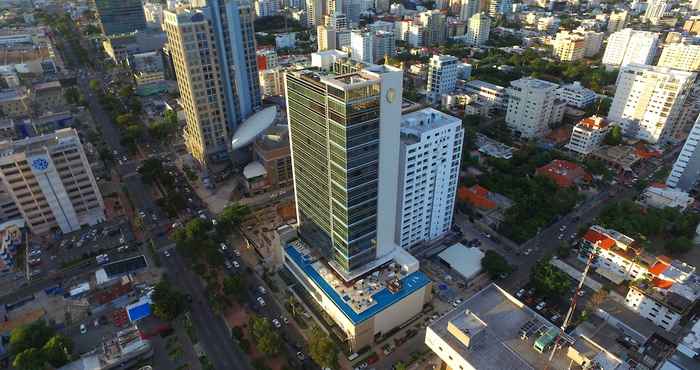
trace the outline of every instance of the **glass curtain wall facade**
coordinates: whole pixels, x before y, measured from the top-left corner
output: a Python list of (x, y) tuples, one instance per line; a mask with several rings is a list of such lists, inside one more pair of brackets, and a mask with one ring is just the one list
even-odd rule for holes
[(314, 73), (304, 71), (287, 75), (287, 86), (289, 118), (300, 229), (300, 236), (309, 243), (320, 248), (334, 264), (347, 272), (362, 266), (376, 258), (378, 174), (379, 162), (379, 122), (381, 82), (377, 80), (366, 80), (355, 74), (350, 74), (329, 79), (321, 79)]

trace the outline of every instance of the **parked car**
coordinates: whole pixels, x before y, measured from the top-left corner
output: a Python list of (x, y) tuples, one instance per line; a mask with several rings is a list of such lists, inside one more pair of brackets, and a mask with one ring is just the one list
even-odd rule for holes
[(522, 298), (525, 293), (525, 289), (521, 289), (516, 293), (516, 297), (518, 298)]
[(537, 311), (541, 311), (546, 307), (546, 303), (545, 301), (541, 301), (541, 302), (537, 304), (536, 309)]
[(272, 320), (272, 322), (273, 326), (277, 328), (281, 328), (282, 325), (281, 324), (279, 320), (275, 318), (275, 319)]
[(257, 303), (258, 302), (260, 306), (265, 306), (266, 304), (263, 298), (262, 297), (258, 297), (257, 299)]
[(82, 334), (86, 334), (87, 332), (87, 328), (85, 324), (81, 324), (80, 327), (80, 333)]

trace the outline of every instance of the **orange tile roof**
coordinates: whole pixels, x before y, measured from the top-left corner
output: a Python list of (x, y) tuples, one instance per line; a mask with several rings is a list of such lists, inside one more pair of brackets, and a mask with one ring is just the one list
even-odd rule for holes
[(652, 283), (655, 287), (663, 289), (669, 289), (673, 284), (673, 282), (671, 281), (661, 279), (657, 278), (653, 278), (652, 281)]
[(582, 181), (590, 181), (590, 175), (586, 173), (584, 169), (572, 162), (557, 159), (544, 166), (537, 168), (536, 173), (538, 175), (546, 176), (554, 181), (559, 187), (566, 188), (573, 186), (577, 182)]
[(608, 250), (615, 246), (615, 241), (607, 236), (592, 229), (589, 229), (586, 233), (583, 238), (592, 244), (604, 249)]
[(475, 185), (469, 188), (463, 186), (458, 189), (458, 197), (461, 201), (465, 201), (469, 203), (473, 206), (478, 208), (487, 209), (493, 209), (497, 207), (497, 203), (488, 198), (490, 191), (487, 189), (479, 185)]
[(649, 273), (653, 275), (654, 276), (658, 276), (667, 270), (669, 264), (667, 264), (661, 261), (657, 261), (649, 270)]

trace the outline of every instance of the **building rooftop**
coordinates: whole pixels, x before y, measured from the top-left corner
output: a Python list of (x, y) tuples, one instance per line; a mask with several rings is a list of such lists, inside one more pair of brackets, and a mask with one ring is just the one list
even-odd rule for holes
[(563, 188), (570, 187), (582, 181), (590, 181), (591, 177), (583, 168), (572, 162), (564, 160), (555, 159), (548, 164), (538, 168), (537, 167), (536, 174), (548, 177), (554, 181), (558, 186)]
[(75, 145), (77, 140), (79, 144), (79, 138), (76, 130), (72, 128), (62, 128), (52, 133), (38, 136), (27, 137), (21, 140), (9, 141), (0, 141), (0, 158), (18, 153), (26, 152), (30, 153), (35, 150), (39, 150), (43, 151), (47, 147), (59, 145)]
[(397, 302), (429, 284), (430, 280), (424, 273), (417, 271), (406, 274), (396, 262), (389, 263), (360, 279), (356, 280), (350, 285), (346, 285), (323, 260), (313, 255), (309, 248), (298, 239), (288, 244), (285, 249), (287, 257), (291, 259), (302, 271), (308, 278), (312, 280), (347, 318), (356, 325), (372, 317)]
[(588, 131), (595, 131), (603, 129), (607, 127), (608, 123), (604, 117), (600, 117), (595, 115), (583, 119), (579, 121), (576, 125), (576, 129), (580, 129)]
[(274, 123), (277, 113), (277, 106), (269, 106), (257, 112), (248, 118), (241, 124), (232, 137), (232, 150), (240, 149), (247, 145)]
[(525, 77), (520, 79), (512, 81), (511, 86), (523, 88), (536, 89), (540, 90), (545, 89), (555, 89), (559, 87), (558, 84), (543, 80)]
[(479, 89), (483, 88), (484, 89), (494, 90), (498, 91), (506, 89), (505, 88), (505, 87), (497, 85), (487, 82), (479, 80), (473, 80), (466, 83), (465, 86), (474, 88)]
[[(459, 306), (430, 325), (428, 330), (432, 331), (444, 341), (474, 368), (481, 370), (505, 370), (542, 369), (546, 367), (554, 369), (568, 369), (569, 361), (565, 355), (565, 350), (558, 351), (550, 364), (548, 360), (550, 352), (538, 353), (533, 348), (533, 343), (540, 337), (535, 335), (526, 340), (521, 340), (520, 331), (525, 325), (534, 320), (542, 333), (557, 328), (499, 287), (492, 283)], [(477, 322), (466, 316), (474, 316), (484, 325), (479, 325), (479, 332), (471, 336), (468, 346), (464, 341), (453, 334), (448, 328), (451, 323), (459, 325), (465, 321)]]
[(504, 159), (508, 160), (512, 158), (515, 148), (511, 147), (480, 133), (476, 133), (476, 145), (478, 148), (479, 152), (492, 157)]
[(403, 115), (401, 119), (401, 127), (400, 129), (402, 141), (411, 144), (420, 141), (420, 137), (423, 133), (448, 125), (457, 123), (457, 124), (461, 125), (461, 119), (447, 114), (432, 108), (426, 108), (414, 112)]

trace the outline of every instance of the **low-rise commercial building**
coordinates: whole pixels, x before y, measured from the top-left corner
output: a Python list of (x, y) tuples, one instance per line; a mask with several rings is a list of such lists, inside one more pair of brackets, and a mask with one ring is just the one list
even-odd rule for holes
[(465, 92), (477, 94), (479, 100), (486, 103), (492, 104), (495, 108), (503, 110), (507, 107), (508, 96), (505, 87), (504, 87), (480, 80), (473, 80), (466, 83), (463, 88)]
[(584, 87), (578, 81), (565, 85), (561, 86), (557, 92), (559, 98), (565, 101), (567, 105), (580, 109), (583, 109), (594, 103), (597, 99), (597, 96), (595, 92)]
[(675, 208), (683, 211), (695, 201), (688, 193), (679, 189), (673, 189), (664, 184), (653, 184), (645, 189), (640, 198), (641, 203), (647, 206), (657, 208)]
[(565, 356), (564, 351), (559, 351), (549, 362), (549, 353), (559, 329), (497, 285), (492, 283), (428, 326), (425, 336), (425, 343), (442, 361), (442, 368), (457, 369), (542, 369), (548, 367), (558, 369), (566, 369), (571, 361)]
[(590, 182), (591, 176), (580, 166), (572, 162), (564, 160), (555, 159), (548, 164), (536, 169), (536, 175), (548, 177), (555, 182), (558, 187), (563, 188), (569, 188), (579, 184)]

